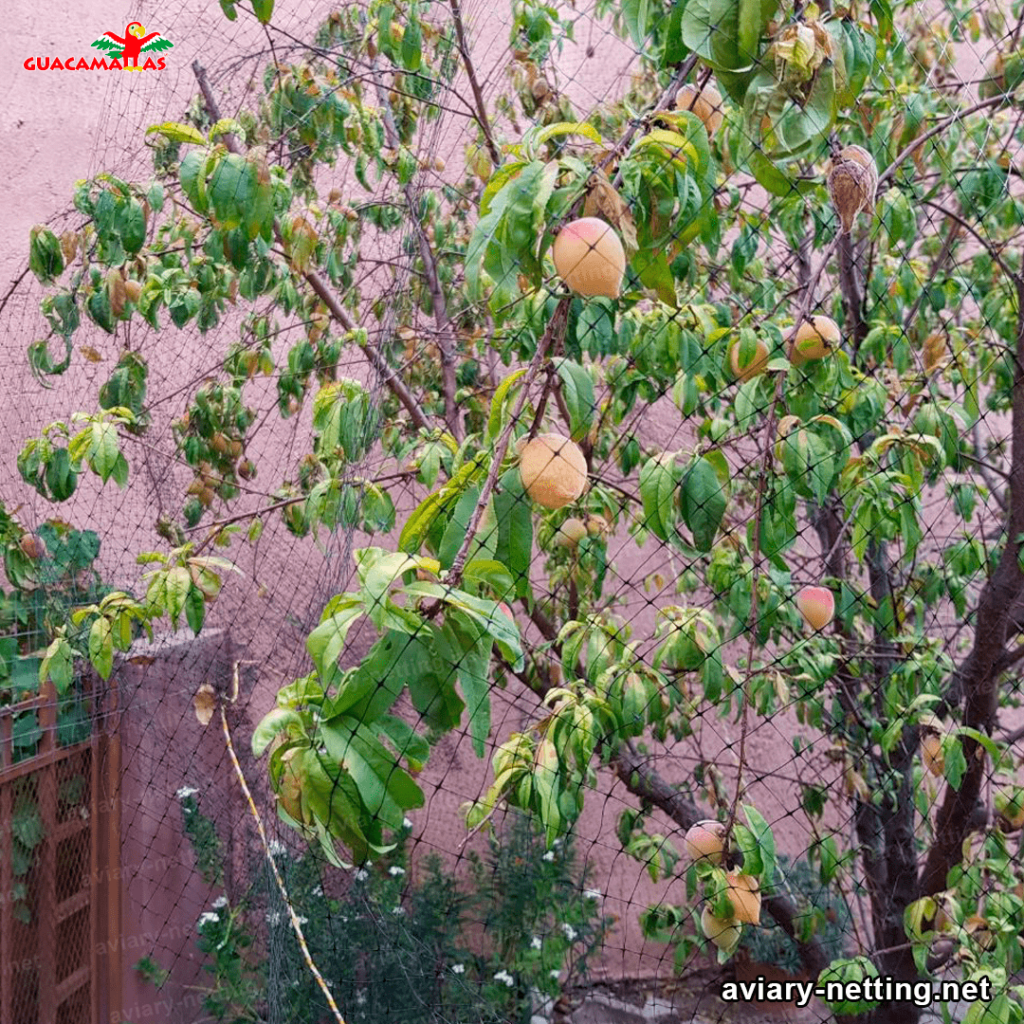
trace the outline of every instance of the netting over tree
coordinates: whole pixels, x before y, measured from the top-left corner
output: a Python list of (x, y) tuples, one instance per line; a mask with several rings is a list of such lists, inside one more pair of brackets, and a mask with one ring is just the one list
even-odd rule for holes
[(0, 301), (8, 347), (0, 657), (1, 1021), (521, 1022), (602, 1020), (648, 992), (648, 1017), (755, 1021), (781, 1001), (797, 1019), (1020, 1021), (1024, 888), (1017, 672), (1024, 629), (1024, 206), (1019, 181), (1024, 4), (708, 0), (486, 5), (382, 1), (274, 12), (272, 0), (163, 10), (158, 34), (134, 21), (95, 49), (113, 71), (158, 53), (166, 67), (110, 76), (106, 125), (68, 204), (32, 231), (25, 268)]

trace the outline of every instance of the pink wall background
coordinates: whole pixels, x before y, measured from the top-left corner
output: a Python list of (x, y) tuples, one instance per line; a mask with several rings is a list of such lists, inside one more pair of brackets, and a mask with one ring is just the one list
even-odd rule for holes
[[(264, 41), (250, 20), (227, 24), (213, 0), (187, 0), (129, 8), (96, 0), (45, 5), (16, 0), (5, 8), (0, 89), (0, 295), (26, 264), (29, 228), (56, 218), (61, 229), (78, 219), (64, 219), (75, 180), (106, 169), (144, 181), (152, 169), (142, 134), (148, 124), (177, 118), (196, 90), (189, 64), (198, 58), (213, 74)], [(112, 583), (139, 589), (138, 551), (165, 546), (152, 529), (159, 512), (179, 509), (190, 475), (161, 439), (161, 430), (185, 409), (180, 397), (156, 406), (150, 438), (126, 448), (133, 475), (127, 493), (85, 477), (72, 501), (54, 509), (13, 475), (13, 456), (44, 422), (96, 407), (95, 395), (127, 339), (151, 361), (150, 400), (157, 399), (214, 367), (235, 330), (230, 322), (205, 337), (167, 327), (159, 336), (133, 323), (130, 335), (111, 338), (84, 326), (74, 340), (97, 348), (104, 360), (93, 364), (77, 354), (67, 375), (46, 391), (28, 374), (24, 350), (41, 332), (37, 286), (27, 279), (0, 313), (0, 344), (4, 345), (0, 415), (0, 496), (32, 527), (53, 514), (101, 532), (103, 569)], [(247, 744), (250, 727), (272, 704), (276, 688), (310, 668), (302, 643), (327, 598), (347, 584), (352, 558), (343, 536), (296, 540), (272, 517), (258, 546), (235, 543), (229, 552), (244, 574), (229, 581), (209, 620), (230, 630), (235, 655), (258, 660), (235, 733), (240, 746)], [(644, 942), (635, 920), (640, 909), (658, 900), (685, 903), (682, 883), (651, 884), (641, 865), (623, 856), (613, 832), (620, 810), (634, 802), (602, 772), (599, 791), (591, 794), (579, 830), (579, 848), (618, 925), (603, 955), (602, 968), (612, 976), (670, 972), (663, 948)], [(139, 759), (124, 761), (135, 786), (159, 785), (166, 814), (150, 845), (155, 856), (166, 855), (165, 843), (176, 828), (172, 791), (183, 784), (199, 785), (181, 751), (216, 761), (215, 738), (204, 734), (191, 713), (191, 696), (200, 679), (185, 673), (161, 678), (161, 712), (175, 723), (173, 730), (136, 716)], [(811, 838), (795, 797), (797, 779), (832, 783), (840, 772), (818, 752), (795, 758), (791, 747), (795, 721), (783, 714), (754, 728), (748, 739), (750, 798), (773, 824), (784, 851), (799, 854)], [(491, 780), (490, 762), (476, 759), (465, 735), (443, 740), (422, 777), (429, 804), (413, 816), (420, 847), (451, 855), (466, 834), (458, 806), (478, 796)], [(108, 28), (119, 33), (135, 17), (174, 41), (163, 73), (25, 71), (21, 63), (27, 57), (93, 53), (88, 44)], [(583, 115), (637, 70), (629, 50), (605, 39), (604, 27), (585, 16), (557, 71)], [(650, 634), (655, 603), (672, 603), (671, 582), (682, 567), (651, 542), (641, 550), (622, 532), (609, 545), (625, 604), (621, 612), (639, 637)], [(249, 452), (260, 467), (254, 491), (271, 492), (309, 442), (309, 408), (287, 423), (272, 414), (256, 434)], [(507, 6), (477, 2), (464, 8), (473, 24), (474, 57), (490, 95), (507, 59)], [(188, 928), (202, 910), (202, 886), (182, 901), (178, 873), (154, 880), (145, 900), (168, 930), (177, 911)], [(676, 408), (664, 400), (643, 423), (642, 438), (650, 447), (681, 448), (691, 437)], [(495, 743), (537, 715), (537, 700), (512, 689), (494, 695)], [(729, 778), (739, 726), (729, 720), (707, 718), (702, 725), (702, 755), (719, 758)], [(690, 742), (657, 752), (657, 768), (672, 781), (690, 779), (698, 748)], [(307, 2), (282, 6), (274, 25), (302, 34), (330, 6)], [(437, 129), (437, 151), (458, 169), (463, 122), (449, 117)], [(225, 115), (237, 107), (242, 74), (227, 82), (215, 79)], [(274, 385), (259, 380), (247, 392), (248, 402), (265, 411), (274, 403)], [(657, 569), (670, 579), (662, 595), (645, 592), (643, 580)], [(408, 489), (394, 495), (401, 517), (422, 494)], [(365, 361), (357, 351), (341, 372), (366, 379)], [(228, 825), (249, 844), (254, 834), (248, 820), (238, 816)], [(242, 507), (260, 507), (268, 499), (256, 492), (242, 499)], [(356, 654), (373, 640), (364, 630), (352, 645)], [(262, 785), (262, 767), (251, 765), (250, 784)], [(330, 182), (350, 187), (341, 168)], [(935, 495), (933, 512), (941, 518), (943, 495)], [(284, 337), (274, 350), (282, 357), (289, 341)], [(374, 544), (393, 544), (394, 538), (374, 537)], [(180, 848), (183, 867), (188, 868), (190, 853)]]

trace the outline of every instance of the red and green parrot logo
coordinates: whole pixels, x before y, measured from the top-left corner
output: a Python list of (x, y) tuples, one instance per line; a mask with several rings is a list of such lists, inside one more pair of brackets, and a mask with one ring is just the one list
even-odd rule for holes
[(137, 20), (126, 26), (124, 39), (111, 32), (105, 32), (103, 37), (94, 41), (91, 45), (119, 58), (124, 70), (144, 70), (138, 66), (138, 59), (141, 54), (164, 51), (174, 46), (158, 32), (146, 33), (144, 26)]

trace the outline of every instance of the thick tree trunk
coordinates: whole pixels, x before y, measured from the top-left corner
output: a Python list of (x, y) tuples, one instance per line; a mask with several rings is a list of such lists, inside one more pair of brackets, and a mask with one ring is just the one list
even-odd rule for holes
[[(997, 682), (1002, 669), (1011, 615), (1024, 590), (1024, 575), (1020, 566), (1021, 538), (1024, 533), (1024, 278), (1016, 278), (1018, 312), (1012, 404), (1011, 461), (1007, 493), (1009, 505), (1005, 544), (999, 563), (981, 591), (975, 615), (975, 643), (953, 680), (951, 703), (963, 701), (963, 724), (986, 734), (992, 731), (998, 706)], [(936, 819), (936, 839), (929, 852), (921, 878), (920, 894), (931, 894), (946, 889), (948, 871), (960, 861), (963, 841), (972, 821), (988, 764), (978, 742), (965, 738), (962, 749), (968, 768), (958, 790), (948, 785)]]

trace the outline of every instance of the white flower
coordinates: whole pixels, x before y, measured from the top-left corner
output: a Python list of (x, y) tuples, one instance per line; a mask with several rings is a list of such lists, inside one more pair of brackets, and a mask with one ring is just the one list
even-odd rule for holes
[(397, 906), (392, 909), (392, 913), (395, 915), (404, 915), (406, 911), (404, 907), (400, 906)]
[(204, 912), (199, 919), (198, 926), (201, 930), (205, 925), (219, 922), (219, 916), (217, 913), (209, 912)]
[(554, 851), (548, 851), (542, 856), (542, 860), (546, 862), (553, 862), (555, 858)]
[(296, 920), (300, 926), (308, 924), (308, 918), (301, 916), (297, 916)]
[(494, 974), (494, 980), (502, 982), (508, 987), (512, 987), (514, 984), (514, 980), (508, 972), (504, 970), (501, 970)]
[(182, 786), (176, 792), (176, 797), (180, 800), (184, 800), (197, 794), (199, 790), (193, 787), (187, 786)]
[(356, 991), (355, 1000), (357, 1005), (364, 1005), (367, 1000), (367, 995), (365, 989), (360, 989)]
[(556, 848), (560, 848), (563, 843), (563, 839), (560, 837), (558, 837), (553, 840), (552, 845)]
[(452, 973), (459, 975), (465, 974), (465, 965), (461, 963), (451, 965), (451, 969)]
[(288, 851), (284, 844), (277, 840), (271, 840), (268, 845), (268, 850), (271, 856), (276, 858), (283, 855)]
[(582, 896), (586, 899), (600, 900), (602, 897), (601, 891), (596, 889), (585, 889)]
[(277, 926), (281, 920), (281, 914), (277, 911), (273, 911), (271, 912), (267, 912), (265, 916), (267, 922), (272, 926)]
[(534, 936), (531, 941), (531, 948), (538, 950), (542, 950), (542, 941), (538, 936)]
[(402, 825), (404, 829), (411, 830), (413, 827), (413, 823), (408, 817), (404, 817), (403, 820)]
[(577, 933), (573, 926), (567, 922), (563, 922), (562, 929), (567, 939), (571, 942), (575, 940), (577, 936)]
[(228, 902), (226, 897), (222, 895), (215, 900), (212, 905), (214, 909), (218, 910), (226, 907)]
[(318, 885), (311, 890), (313, 896), (320, 897), (324, 895), (323, 891), (322, 886)]
[(365, 869), (360, 868), (354, 873), (354, 877), (356, 881), (364, 881), (369, 878), (369, 874)]
[(560, 976), (560, 969), (554, 969), (549, 972), (550, 977), (556, 980), (558, 980)]
[(394, 877), (399, 877), (405, 875), (405, 869), (401, 867), (396, 865), (389, 868), (389, 874)]

